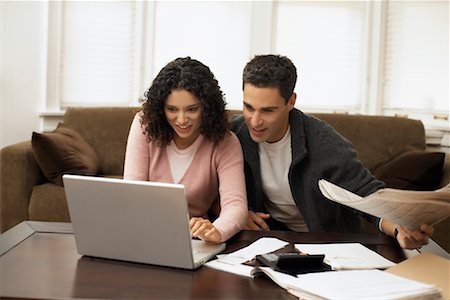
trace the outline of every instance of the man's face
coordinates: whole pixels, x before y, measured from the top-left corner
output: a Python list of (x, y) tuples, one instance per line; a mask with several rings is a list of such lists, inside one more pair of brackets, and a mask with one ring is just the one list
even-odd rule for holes
[(251, 138), (256, 142), (267, 142), (272, 143), (281, 140), (287, 131), (289, 123), (289, 112), (294, 106), (296, 98), (296, 94), (294, 92), (286, 104), (285, 100), (281, 95), (278, 88), (268, 87), (260, 88), (250, 84), (245, 84), (243, 92), (244, 96), (243, 106), (243, 115), (249, 130)]

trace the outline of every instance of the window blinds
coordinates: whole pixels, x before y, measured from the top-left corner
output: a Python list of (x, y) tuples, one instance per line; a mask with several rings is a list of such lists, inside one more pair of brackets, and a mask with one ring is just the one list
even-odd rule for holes
[(274, 48), (276, 53), (286, 55), (292, 59), (297, 68), (298, 78), (296, 89), (298, 96), (298, 107), (314, 109), (327, 108), (347, 110), (357, 110), (361, 105), (364, 64), (365, 1), (276, 1), (275, 40)]
[(429, 112), (449, 112), (449, 5), (448, 1), (390, 1), (388, 5), (387, 22), (387, 30), (384, 69), (384, 109), (410, 109)]
[(242, 108), (242, 85), (241, 81), (243, 68), (248, 59), (250, 48), (250, 26), (251, 2), (247, 1), (162, 1), (156, 2), (154, 28), (155, 29), (153, 63), (153, 79), (161, 68), (170, 61), (178, 57), (190, 56), (207, 65), (212, 71), (219, 83), (228, 103), (228, 108)]
[(99, 2), (83, 1), (63, 1), (62, 6), (62, 19), (61, 36), (59, 52), (59, 96), (62, 107), (78, 105), (88, 106), (93, 105), (125, 105), (137, 97), (135, 91), (136, 77), (138, 73), (135, 67), (137, 58), (136, 51), (136, 26), (135, 1), (103, 1)]

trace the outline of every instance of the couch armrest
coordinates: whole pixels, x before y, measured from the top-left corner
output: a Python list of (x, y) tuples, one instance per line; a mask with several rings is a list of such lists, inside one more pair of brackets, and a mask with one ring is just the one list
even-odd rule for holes
[(440, 187), (443, 187), (450, 183), (450, 152), (449, 152), (445, 154), (445, 159), (442, 171), (442, 177)]
[(3, 232), (21, 222), (28, 219), (28, 209), (30, 198), (34, 185), (44, 183), (46, 179), (36, 162), (32, 149), (30, 140), (4, 147), (0, 151), (0, 232)]

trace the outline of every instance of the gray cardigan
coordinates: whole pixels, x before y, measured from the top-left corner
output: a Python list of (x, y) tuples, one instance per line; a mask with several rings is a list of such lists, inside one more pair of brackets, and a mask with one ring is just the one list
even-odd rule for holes
[[(294, 108), (290, 113), (289, 118), (291, 130), (291, 139), (292, 161), (288, 175), (291, 190), (295, 203), (302, 214), (310, 231), (315, 232), (361, 232), (361, 215), (374, 224), (378, 224), (378, 219), (359, 212), (329, 200), (322, 195), (318, 186), (318, 180), (322, 178), (345, 188), (361, 196), (366, 196), (383, 187), (384, 183), (376, 179), (372, 175), (357, 158), (356, 152), (349, 141), (344, 138), (325, 122), (306, 114)], [(261, 178), (258, 145), (251, 138), (244, 120), (241, 115), (232, 120), (232, 130), (238, 137), (244, 152), (245, 164), (245, 171), (249, 209), (261, 212), (266, 212), (264, 202), (266, 197), (263, 191)], [(269, 223), (272, 229), (287, 228), (275, 220)]]

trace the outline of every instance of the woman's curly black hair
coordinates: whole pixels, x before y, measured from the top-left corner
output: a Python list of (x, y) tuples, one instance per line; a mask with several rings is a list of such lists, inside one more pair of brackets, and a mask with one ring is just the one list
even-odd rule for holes
[(202, 119), (200, 129), (200, 133), (213, 142), (217, 143), (225, 137), (229, 132), (229, 124), (225, 107), (226, 103), (222, 92), (215, 77), (208, 67), (197, 60), (186, 57), (184, 58), (178, 58), (168, 63), (159, 73), (148, 90), (144, 93), (144, 102), (141, 109), (143, 113), (141, 120), (141, 124), (146, 124), (146, 132), (150, 140), (154, 140), (161, 145), (169, 144), (174, 135), (174, 131), (167, 121), (165, 116), (164, 109), (165, 104), (168, 97), (173, 90), (185, 90), (191, 93), (199, 99), (202, 109)]

